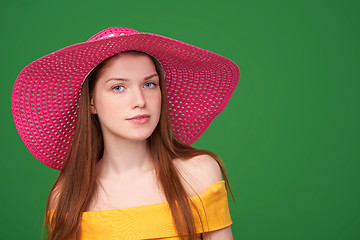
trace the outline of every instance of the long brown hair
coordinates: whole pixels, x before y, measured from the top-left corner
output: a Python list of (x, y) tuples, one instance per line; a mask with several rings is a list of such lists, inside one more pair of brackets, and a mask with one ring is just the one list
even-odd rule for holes
[[(104, 146), (102, 133), (97, 115), (90, 113), (90, 97), (92, 96), (97, 77), (108, 60), (117, 55), (115, 55), (102, 62), (90, 72), (83, 84), (78, 104), (78, 113), (74, 136), (67, 153), (66, 160), (49, 194), (44, 221), (48, 240), (80, 239), (82, 213), (86, 210), (96, 190), (98, 183), (95, 172), (96, 162), (102, 157)], [(180, 141), (173, 132), (168, 117), (168, 108), (163, 70), (160, 63), (153, 57), (149, 55), (153, 60), (160, 79), (160, 87), (162, 96), (160, 121), (147, 141), (150, 145), (152, 158), (154, 162), (156, 175), (163, 189), (172, 214), (176, 229), (182, 240), (189, 239), (196, 239), (196, 227), (190, 204), (197, 209), (187, 194), (180, 180), (180, 175), (172, 160), (176, 158), (186, 160), (199, 155), (208, 154), (218, 162), (230, 193), (234, 199), (223, 163), (217, 155), (207, 150), (196, 149)], [(132, 50), (125, 53), (140, 54), (147, 54), (142, 52)], [(53, 206), (54, 210), (52, 216), (49, 212)]]

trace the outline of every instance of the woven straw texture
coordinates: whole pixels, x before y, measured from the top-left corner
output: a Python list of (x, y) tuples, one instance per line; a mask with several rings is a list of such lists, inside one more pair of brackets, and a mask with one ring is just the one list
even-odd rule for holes
[(234, 62), (220, 55), (174, 39), (150, 33), (141, 33), (129, 28), (119, 28), (115, 27), (106, 29), (93, 36), (86, 42), (75, 44), (49, 54), (31, 63), (21, 71), (15, 82), (12, 94), (12, 111), (16, 128), (22, 140), (28, 149), (39, 161), (52, 168), (60, 170), (73, 136), (77, 118), (77, 104), (83, 80), (91, 70), (102, 61), (120, 52), (128, 50), (136, 50), (145, 52), (157, 58), (161, 63), (165, 72), (165, 78), (169, 104), (169, 116), (173, 130), (179, 139), (189, 145), (195, 142), (204, 132), (208, 127), (213, 119), (224, 109), (237, 85), (240, 75), (240, 70)]

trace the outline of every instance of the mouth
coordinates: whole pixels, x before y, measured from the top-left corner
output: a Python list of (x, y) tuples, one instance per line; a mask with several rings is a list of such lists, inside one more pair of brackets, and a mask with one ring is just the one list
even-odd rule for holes
[(151, 116), (147, 114), (143, 114), (141, 115), (137, 115), (131, 118), (130, 118), (126, 120), (133, 120), (138, 119), (138, 120), (146, 118), (149, 118)]
[(137, 125), (141, 125), (146, 123), (149, 122), (150, 116), (150, 115), (145, 114), (143, 115), (138, 115), (133, 117), (129, 119), (126, 120), (128, 120), (132, 123)]

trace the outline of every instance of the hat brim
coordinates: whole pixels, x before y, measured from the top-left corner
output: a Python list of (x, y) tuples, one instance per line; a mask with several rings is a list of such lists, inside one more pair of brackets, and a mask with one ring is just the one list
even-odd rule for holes
[(136, 50), (145, 52), (157, 58), (161, 63), (165, 72), (165, 79), (169, 104), (169, 116), (173, 130), (180, 140), (189, 145), (195, 142), (205, 131), (216, 116), (224, 109), (236, 87), (240, 76), (240, 69), (233, 61), (220, 55), (180, 41), (152, 33), (138, 33), (112, 37), (89, 42), (78, 43), (61, 49), (36, 60), (25, 67), (18, 76), (15, 82), (12, 94), (12, 111), (16, 128), (22, 140), (30, 152), (40, 161), (51, 168), (60, 170), (65, 159), (66, 153), (72, 138), (77, 117), (77, 103), (81, 89), (82, 83), (89, 72), (102, 61), (120, 52), (128, 50)]

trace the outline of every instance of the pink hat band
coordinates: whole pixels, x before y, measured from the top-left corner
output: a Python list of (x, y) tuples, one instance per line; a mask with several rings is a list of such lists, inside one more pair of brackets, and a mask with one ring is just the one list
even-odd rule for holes
[(235, 89), (240, 77), (239, 67), (231, 60), (220, 55), (180, 41), (152, 33), (142, 33), (129, 28), (112, 27), (99, 32), (85, 42), (74, 44), (44, 56), (27, 65), (20, 73), (15, 82), (12, 94), (12, 112), (16, 128), (23, 142), (28, 149), (39, 161), (52, 168), (60, 170), (65, 160), (66, 154), (73, 137), (77, 116), (77, 105), (83, 81), (90, 71), (104, 60), (118, 53), (129, 50), (135, 50), (147, 53), (156, 58), (162, 65), (165, 75), (165, 80), (169, 111), (169, 118), (174, 132), (179, 139), (189, 145), (196, 141), (205, 131), (216, 116), (224, 109)]

